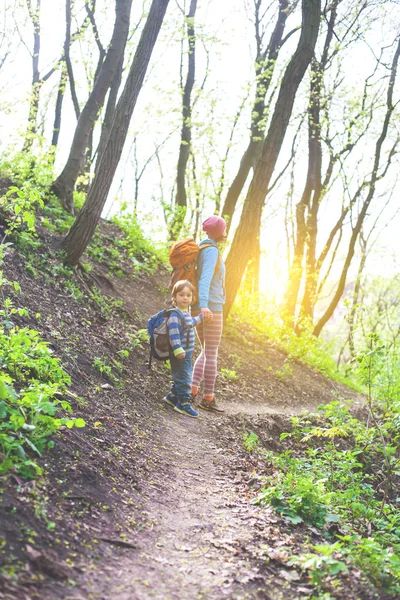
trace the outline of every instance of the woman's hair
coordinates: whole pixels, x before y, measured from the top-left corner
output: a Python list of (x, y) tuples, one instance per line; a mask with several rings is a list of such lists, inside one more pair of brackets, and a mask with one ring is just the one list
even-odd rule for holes
[(175, 300), (177, 293), (181, 292), (185, 287), (187, 287), (191, 290), (193, 297), (195, 293), (195, 289), (193, 285), (190, 281), (186, 280), (178, 280), (174, 285), (171, 294), (171, 300)]

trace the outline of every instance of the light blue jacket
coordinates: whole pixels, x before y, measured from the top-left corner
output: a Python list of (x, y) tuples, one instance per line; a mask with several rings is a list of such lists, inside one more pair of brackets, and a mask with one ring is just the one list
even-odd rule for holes
[(197, 266), (198, 294), (198, 301), (194, 308), (197, 309), (207, 307), (213, 312), (223, 312), (223, 306), (225, 302), (225, 266), (222, 257), (218, 271), (214, 274), (218, 259), (219, 252), (217, 243), (211, 239), (205, 239), (199, 244), (211, 244), (213, 245), (200, 251)]

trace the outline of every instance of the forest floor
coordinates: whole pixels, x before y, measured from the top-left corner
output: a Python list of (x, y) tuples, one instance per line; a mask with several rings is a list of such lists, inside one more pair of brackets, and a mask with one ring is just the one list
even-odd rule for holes
[[(243, 434), (253, 430), (266, 448), (284, 450), (285, 442), (279, 442), (280, 432), (290, 429), (290, 417), (338, 397), (355, 398), (355, 392), (294, 361), (286, 372), (287, 356), (266, 337), (262, 342), (249, 331), (239, 334), (231, 327), (221, 346), (220, 366), (238, 372), (236, 381), (217, 380), (218, 401), (225, 409), (223, 416), (201, 412), (199, 419), (191, 419), (175, 412), (161, 400), (168, 387), (168, 370), (158, 363), (149, 371), (147, 348), (132, 345), (149, 316), (162, 308), (166, 274), (134, 274), (131, 262), (125, 257), (119, 266), (125, 274), (116, 278), (103, 263), (96, 263), (90, 277), (76, 273), (75, 284), (83, 295), (67, 284), (55, 251), (58, 237), (39, 227), (42, 245), (33, 255), (12, 250), (4, 267), (8, 278), (19, 281), (22, 291), (15, 301), (29, 309), (30, 317), (18, 317), (18, 324), (38, 329), (73, 379), (68, 398), (76, 415), (85, 418), (87, 426), (81, 430), (62, 428), (55, 436), (56, 445), (40, 462), (45, 474), (36, 482), (22, 480), (14, 472), (2, 478), (0, 501), (1, 567), (0, 598), (4, 600), (50, 600), (243, 599), (293, 599), (311, 597), (314, 590), (305, 576), (287, 563), (290, 554), (299, 554), (306, 541), (316, 543), (322, 539), (318, 530), (288, 524), (271, 510), (250, 504), (259, 489), (258, 473), (264, 468), (243, 446)], [(333, 598), (366, 599), (378, 597), (361, 582), (343, 575)], [(105, 249), (119, 234), (115, 226), (102, 223), (102, 240)], [(95, 367), (96, 359), (111, 366), (111, 371), (100, 373)], [(110, 298), (105, 304), (94, 292), (97, 287)], [(129, 347), (132, 351), (127, 359), (120, 352)]]

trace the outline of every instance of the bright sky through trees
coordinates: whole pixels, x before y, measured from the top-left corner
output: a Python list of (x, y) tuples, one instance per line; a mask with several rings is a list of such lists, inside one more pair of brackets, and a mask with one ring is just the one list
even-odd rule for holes
[[(235, 172), (248, 136), (251, 100), (254, 87), (254, 66), (255, 41), (252, 22), (253, 2), (249, 0), (199, 0), (196, 18), (197, 49), (196, 54), (195, 106), (193, 113), (193, 143), (197, 172), (205, 202), (204, 213), (214, 208), (212, 204), (233, 122), (240, 104), (244, 102), (233, 136), (226, 168), (224, 196)], [(170, 4), (137, 105), (124, 151), (105, 210), (106, 214), (113, 214), (124, 203), (132, 204), (135, 168), (138, 173), (146, 165), (139, 183), (138, 216), (156, 239), (165, 239), (164, 217), (160, 201), (169, 202), (173, 193), (180, 129), (180, 104), (179, 75), (183, 29), (181, 1)], [(371, 74), (371, 86), (379, 87), (387, 73), (389, 62), (389, 50), (372, 76), (381, 48), (394, 44), (400, 20), (400, 7), (398, 2), (372, 1), (359, 30), (359, 40), (344, 47), (326, 80), (329, 87), (340, 72), (341, 84), (331, 108), (331, 119), (340, 124), (352, 103), (359, 102), (365, 79)], [(19, 136), (26, 126), (31, 73), (32, 30), (25, 4), (6, 0), (1, 8), (5, 34), (0, 47), (4, 49), (10, 37), (10, 53), (0, 73), (1, 149), (20, 144)], [(292, 207), (301, 195), (307, 166), (307, 131), (305, 121), (298, 135), (295, 171), (288, 169), (268, 198), (263, 220), (262, 247), (264, 254), (261, 271), (262, 287), (270, 293), (282, 296), (287, 269), (285, 228), (283, 218), (290, 186), (294, 185)], [(65, 28), (65, 3), (61, 0), (42, 0), (40, 73), (44, 74), (61, 55)], [(392, 273), (397, 267), (391, 257), (400, 251), (396, 207), (393, 202), (380, 220), (381, 234), (375, 258), (370, 259), (371, 270)], [(87, 95), (87, 79), (92, 80), (97, 58), (97, 49), (90, 28), (71, 49), (78, 99), (83, 103)], [(308, 81), (306, 76), (297, 95), (291, 121), (276, 169), (277, 176), (286, 165), (301, 117), (307, 105)], [(372, 155), (375, 131), (374, 126), (345, 168), (350, 187), (355, 186)], [(59, 76), (57, 71), (44, 85), (40, 105), (39, 130), (48, 138), (51, 131), (56, 90)], [(60, 168), (65, 160), (76, 122), (70, 95), (67, 90), (56, 168)], [(96, 18), (102, 44), (106, 47), (112, 31), (113, 7), (102, 0), (97, 1)], [(151, 3), (133, 2), (131, 29), (138, 28), (131, 37), (125, 64), (129, 63), (144, 21), (141, 16)], [(371, 220), (392, 192), (398, 173), (393, 169), (378, 190), (379, 199), (371, 209)], [(299, 33), (294, 33), (280, 53), (274, 81), (276, 87), (297, 42)], [(83, 0), (76, 0), (73, 29), (77, 29), (85, 17)], [(335, 217), (336, 206), (328, 201), (321, 210), (328, 225)], [(297, 9), (288, 19), (287, 32), (300, 25), (300, 14)], [(344, 193), (338, 179), (330, 192), (339, 196)], [(266, 23), (267, 35), (273, 24), (273, 12)], [(393, 131), (399, 128), (398, 113), (393, 123)], [(238, 222), (240, 212), (234, 216), (234, 224)], [(385, 260), (379, 259), (384, 247)], [(321, 54), (321, 39), (316, 53)], [(395, 89), (399, 98), (399, 83)]]

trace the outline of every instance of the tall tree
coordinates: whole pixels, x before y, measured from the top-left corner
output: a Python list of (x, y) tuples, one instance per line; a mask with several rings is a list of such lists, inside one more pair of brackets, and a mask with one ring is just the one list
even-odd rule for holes
[[(197, 0), (191, 0), (189, 11), (186, 17), (187, 29), (188, 51), (188, 66), (186, 80), (182, 96), (182, 122), (181, 137), (177, 169), (175, 207), (175, 214), (172, 221), (170, 235), (174, 240), (178, 236), (186, 211), (187, 205), (186, 182), (186, 171), (191, 149), (192, 127), (191, 119), (192, 113), (191, 96), (195, 80), (195, 16), (197, 5)], [(181, 69), (181, 82), (182, 80), (182, 67)]]
[(80, 26), (75, 33), (71, 35), (70, 27), (71, 13), (66, 7), (67, 17), (66, 28), (66, 34), (64, 42), (63, 51), (60, 61), (60, 78), (57, 91), (53, 129), (53, 132), (51, 144), (53, 148), (53, 158), (55, 155), (55, 151), (58, 145), (61, 124), (62, 110), (68, 78), (68, 72), (73, 70), (71, 65), (68, 70), (65, 54), (66, 47), (68, 47), (67, 51), (69, 56), (69, 47), (74, 41), (78, 39), (85, 30), (89, 23), (89, 19), (85, 18)]
[(125, 50), (129, 27), (132, 0), (116, 0), (115, 7), (115, 19), (112, 37), (107, 53), (88, 99), (79, 117), (67, 162), (62, 171), (52, 185), (52, 190), (58, 197), (69, 212), (74, 213), (73, 192), (77, 178), (85, 160), (85, 155), (89, 140), (96, 118), (104, 103), (107, 92), (113, 80)]
[(264, 43), (264, 33), (262, 27), (262, 22), (265, 15), (262, 5), (262, 0), (254, 0), (254, 19), (256, 46), (255, 72), (256, 76), (256, 89), (251, 114), (250, 140), (242, 158), (237, 172), (228, 191), (222, 211), (222, 215), (226, 218), (228, 231), (240, 195), (249, 175), (251, 169), (255, 167), (256, 163), (260, 156), (262, 149), (267, 117), (267, 111), (266, 100), (274, 72), (277, 59), (283, 39), (283, 35), (287, 19), (297, 1), (291, 3), (287, 0), (278, 0), (279, 7), (276, 23), (268, 44)]
[(396, 138), (382, 166), (383, 146), (386, 140), (395, 105), (393, 101), (393, 93), (397, 75), (398, 65), (400, 54), (400, 36), (397, 40), (397, 45), (392, 62), (386, 96), (386, 107), (384, 119), (382, 125), (381, 132), (376, 142), (372, 170), (369, 176), (365, 178), (355, 193), (352, 204), (355, 204), (356, 199), (361, 199), (365, 193), (365, 197), (361, 200), (361, 207), (353, 225), (345, 259), (335, 291), (331, 300), (325, 311), (317, 322), (313, 330), (314, 335), (319, 336), (323, 328), (332, 316), (336, 308), (345, 288), (348, 273), (355, 251), (356, 242), (360, 235), (372, 201), (374, 197), (378, 181), (386, 175), (400, 140), (400, 135)]
[(56, 65), (51, 68), (45, 75), (40, 76), (39, 64), (41, 47), (41, 0), (37, 0), (34, 6), (31, 0), (26, 0), (29, 14), (33, 28), (33, 50), (31, 54), (32, 62), (32, 77), (30, 97), (29, 108), (28, 122), (23, 149), (25, 151), (29, 151), (32, 147), (34, 137), (37, 131), (37, 122), (39, 107), (40, 92), (43, 85), (56, 70)]
[(62, 246), (66, 253), (66, 260), (71, 265), (76, 265), (94, 233), (103, 209), (120, 159), (132, 116), (136, 103), (165, 14), (170, 0), (153, 0), (129, 72), (123, 91), (116, 107), (112, 127), (103, 153), (99, 160), (96, 174), (88, 193), (86, 201), (69, 232), (63, 241)]
[(294, 102), (298, 88), (311, 61), (318, 35), (321, 11), (321, 0), (302, 0), (302, 24), (300, 37), (297, 49), (286, 67), (267, 135), (264, 141), (260, 159), (257, 164), (254, 173), (244, 204), (240, 222), (235, 234), (226, 262), (227, 272), (227, 283), (226, 287), (227, 297), (225, 308), (227, 316), (230, 311), (240, 285), (243, 275), (248, 263), (252, 259), (257, 259), (257, 250), (262, 212), (267, 192), (280, 151), (289, 122)]
[[(341, 0), (334, 0), (329, 7), (330, 14), (324, 14), (325, 18), (329, 18), (321, 59), (313, 58), (312, 65), (310, 83), (309, 101), (307, 110), (308, 116), (308, 169), (305, 186), (300, 200), (297, 204), (295, 213), (296, 225), (296, 238), (294, 246), (292, 263), (289, 276), (289, 283), (287, 292), (285, 309), (288, 317), (294, 319), (295, 310), (303, 273), (305, 248), (310, 244), (310, 250), (307, 255), (309, 265), (316, 246), (314, 233), (317, 227), (316, 223), (317, 213), (323, 192), (327, 187), (333, 172), (333, 166), (335, 161), (332, 157), (327, 171), (327, 177), (322, 182), (322, 161), (321, 120), (321, 102), (323, 95), (324, 74), (328, 64), (331, 62), (332, 56), (329, 52), (333, 37), (335, 24), (337, 17), (337, 8)], [(309, 278), (313, 277), (313, 273), (309, 271)], [(336, 154), (335, 159), (339, 159), (340, 155)]]

